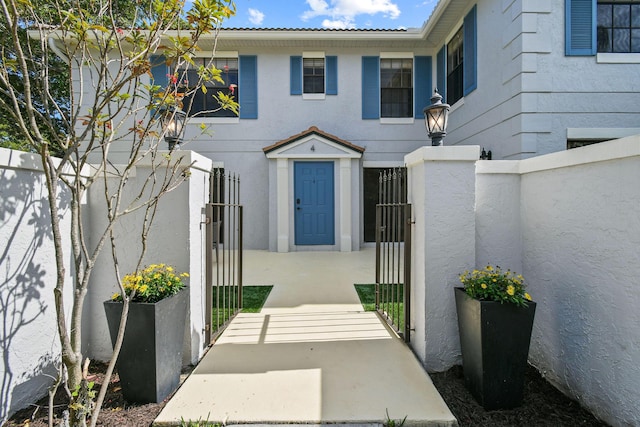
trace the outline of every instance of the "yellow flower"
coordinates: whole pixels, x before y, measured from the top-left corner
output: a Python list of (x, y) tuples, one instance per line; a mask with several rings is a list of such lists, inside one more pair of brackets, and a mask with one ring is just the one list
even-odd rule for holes
[(506, 292), (511, 296), (513, 296), (515, 293), (515, 289), (513, 285), (508, 285), (507, 288)]
[(147, 291), (148, 289), (148, 285), (142, 285), (141, 287), (140, 285), (139, 292), (142, 293), (143, 293)]
[(530, 295), (531, 294), (525, 293), (524, 296), (527, 300), (531, 301), (532, 299)]
[(488, 286), (484, 283), (481, 284), (482, 289), (486, 289), (487, 287)]
[(111, 298), (112, 300), (116, 300), (119, 299), (120, 295), (120, 294), (116, 292), (116, 293), (113, 294)]
[(173, 272), (173, 268), (169, 266), (170, 267), (168, 267), (165, 269), (169, 272)]
[(189, 277), (189, 273), (185, 272), (181, 274), (181, 277)]
[(490, 265), (489, 264), (486, 268), (487, 271), (492, 271), (493, 269), (494, 268)]

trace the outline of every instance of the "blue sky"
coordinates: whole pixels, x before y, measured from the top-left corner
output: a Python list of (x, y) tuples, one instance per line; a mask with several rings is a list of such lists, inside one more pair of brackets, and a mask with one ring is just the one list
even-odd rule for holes
[(237, 15), (226, 21), (224, 27), (263, 28), (324, 28), (391, 29), (419, 27), (428, 19), (438, 0), (235, 0), (237, 8)]

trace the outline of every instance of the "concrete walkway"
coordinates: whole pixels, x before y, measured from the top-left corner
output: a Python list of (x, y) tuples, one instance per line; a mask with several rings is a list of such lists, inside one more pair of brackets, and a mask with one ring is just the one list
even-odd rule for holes
[(443, 426), (457, 425), (456, 421), (409, 348), (386, 328), (375, 313), (363, 312), (353, 285), (357, 283), (374, 283), (374, 250), (368, 249), (355, 253), (305, 252), (282, 254), (260, 251), (246, 251), (244, 285), (274, 284), (273, 290), (260, 314), (239, 314), (202, 360), (157, 418), (154, 425), (179, 425), (181, 420), (201, 420), (229, 424), (316, 424), (331, 423), (354, 424), (378, 424), (387, 421), (387, 411), (391, 419), (399, 421), (407, 416), (406, 425)]

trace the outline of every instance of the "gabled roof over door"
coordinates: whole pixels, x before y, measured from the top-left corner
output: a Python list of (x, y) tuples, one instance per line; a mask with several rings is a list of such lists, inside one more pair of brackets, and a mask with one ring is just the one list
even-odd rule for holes
[(358, 146), (329, 133), (323, 131), (313, 126), (300, 133), (280, 141), (263, 149), (267, 157), (271, 159), (285, 158), (361, 158), (365, 148)]

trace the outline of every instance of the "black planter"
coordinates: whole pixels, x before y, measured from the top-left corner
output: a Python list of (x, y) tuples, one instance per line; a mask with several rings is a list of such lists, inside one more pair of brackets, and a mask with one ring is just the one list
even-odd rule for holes
[(462, 288), (455, 288), (455, 295), (464, 372), (466, 386), (478, 402), (487, 410), (514, 408), (522, 404), (523, 398), (524, 381), (527, 364), (530, 341), (536, 306), (536, 302), (529, 302), (527, 307), (518, 307), (512, 304), (502, 304), (498, 302), (480, 301), (469, 297)]
[[(185, 289), (175, 295), (155, 303), (131, 303), (123, 342), (116, 366), (119, 374), (124, 398), (126, 401), (139, 403), (160, 402), (177, 388), (179, 384), (182, 362), (183, 340), (189, 290)], [(104, 305), (112, 343), (116, 340), (123, 304), (119, 302), (105, 301)]]

